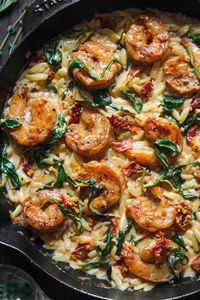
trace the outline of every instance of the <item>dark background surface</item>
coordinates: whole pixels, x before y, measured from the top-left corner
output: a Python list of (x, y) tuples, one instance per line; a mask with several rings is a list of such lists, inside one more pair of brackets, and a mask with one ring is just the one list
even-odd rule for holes
[[(28, 259), (21, 254), (14, 250), (4, 246), (0, 245), (0, 264), (9, 264), (17, 266), (21, 268), (32, 276), (35, 280), (49, 297), (54, 300), (62, 300), (66, 299), (75, 300), (90, 300), (95, 298), (85, 296), (65, 287), (57, 282), (41, 271), (36, 268), (32, 263), (30, 263)], [(9, 25), (14, 23), (18, 16), (21, 12), (22, 6), (26, 5), (33, 2), (32, 0), (19, 0), (17, 4), (16, 4), (7, 12), (1, 15), (0, 16), (0, 43), (4, 38), (6, 34), (8, 26)], [(2, 57), (0, 61), (0, 65), (4, 63), (5, 59), (9, 52), (8, 43), (3, 49), (3, 53)], [(187, 297), (187, 300), (195, 300), (200, 299), (200, 296)]]

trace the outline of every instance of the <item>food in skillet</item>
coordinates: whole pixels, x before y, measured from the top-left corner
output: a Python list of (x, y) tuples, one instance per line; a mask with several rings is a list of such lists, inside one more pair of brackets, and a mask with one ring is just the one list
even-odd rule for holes
[(195, 20), (182, 16), (177, 16), (157, 11), (146, 12), (134, 9), (98, 15), (89, 21), (85, 21), (59, 37), (50, 41), (31, 59), (28, 67), (17, 81), (10, 99), (6, 102), (1, 121), (5, 141), (1, 161), (2, 180), (1, 185), (6, 187), (8, 198), (17, 206), (11, 213), (12, 221), (29, 227), (40, 235), (46, 249), (54, 250), (53, 260), (69, 263), (71, 267), (96, 275), (100, 279), (108, 279), (113, 286), (123, 290), (130, 288), (148, 290), (154, 287), (157, 283), (168, 282), (172, 283), (183, 277), (192, 277), (200, 273), (199, 245), (200, 241), (200, 210), (199, 193), (200, 171), (200, 93), (200, 24)]

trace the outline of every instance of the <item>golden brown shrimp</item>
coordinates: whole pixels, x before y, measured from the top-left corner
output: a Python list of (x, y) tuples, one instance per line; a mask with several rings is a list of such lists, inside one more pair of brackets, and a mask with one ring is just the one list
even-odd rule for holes
[[(166, 81), (170, 87), (180, 94), (189, 94), (193, 93), (198, 92), (200, 91), (200, 82), (198, 77), (191, 63), (189, 55), (183, 54), (182, 56), (174, 57), (167, 60), (165, 64), (163, 69), (164, 71)], [(183, 46), (184, 46), (190, 55), (190, 50), (195, 64), (200, 70), (200, 49), (188, 39), (183, 37), (182, 42)]]
[(115, 62), (111, 63), (111, 64), (106, 71), (103, 77), (101, 78), (102, 73), (114, 57), (113, 52), (102, 44), (98, 42), (94, 41), (88, 41), (81, 45), (77, 52), (72, 53), (71, 57), (71, 61), (76, 60), (81, 60), (88, 67), (90, 71), (95, 77), (100, 78), (99, 80), (92, 79), (83, 69), (79, 68), (75, 68), (73, 71), (73, 75), (75, 79), (79, 81), (85, 88), (90, 89), (100, 89), (106, 87), (112, 83), (120, 68), (119, 64)]
[(169, 36), (168, 31), (164, 23), (158, 18), (154, 16), (144, 15), (140, 15), (142, 16), (137, 17), (127, 33), (126, 42), (126, 48), (130, 57), (135, 61), (139, 63), (143, 63), (145, 64), (152, 63), (160, 59), (166, 52), (168, 48), (169, 40)]
[[(138, 247), (139, 253), (135, 253), (131, 245), (127, 243), (123, 244), (122, 252), (121, 256), (125, 264), (128, 268), (130, 273), (135, 275), (141, 278), (151, 282), (168, 282), (171, 271), (167, 262), (167, 258), (169, 255), (169, 250), (177, 247), (177, 245), (171, 241), (163, 237), (159, 238), (153, 237), (155, 238), (147, 238), (139, 243)], [(180, 273), (182, 270), (182, 266), (177, 266), (177, 273)]]
[[(41, 99), (37, 99), (29, 100), (28, 97), (26, 88), (21, 88), (12, 97), (9, 109), (8, 118), (18, 118), (22, 125), (18, 128), (9, 130), (9, 134), (15, 139), (17, 143), (23, 146), (34, 146), (38, 144), (46, 141), (49, 137), (56, 123), (58, 114), (57, 110), (57, 106), (47, 98), (47, 96)], [(52, 97), (50, 92), (48, 96)]]
[(127, 150), (125, 153), (129, 160), (134, 160), (138, 163), (143, 166), (151, 167), (153, 168), (160, 167), (160, 162), (155, 153), (155, 151), (154, 149), (149, 147), (145, 149), (143, 148), (134, 147), (134, 143), (133, 142), (131, 149)]
[(147, 119), (144, 125), (144, 129), (146, 137), (151, 140), (155, 141), (158, 139), (167, 138), (171, 140), (178, 145), (179, 145), (181, 151), (182, 149), (182, 137), (180, 129), (176, 124), (169, 120), (161, 117), (152, 117)]
[(66, 195), (63, 191), (59, 190), (42, 190), (44, 191), (35, 192), (34, 194), (30, 195), (26, 198), (25, 203), (23, 210), (23, 216), (29, 226), (30, 226), (34, 229), (42, 233), (45, 233), (55, 231), (65, 221), (65, 217), (58, 206), (53, 200), (61, 204), (67, 201)]
[(68, 146), (78, 153), (87, 157), (91, 157), (96, 155), (100, 153), (106, 149), (109, 144), (111, 135), (110, 134), (111, 127), (109, 121), (106, 117), (99, 113), (95, 111), (91, 110), (85, 110), (81, 115), (80, 120), (78, 124), (73, 124), (69, 125), (67, 133), (65, 135), (65, 141)]
[(132, 204), (127, 207), (127, 215), (131, 217), (139, 226), (149, 231), (154, 232), (159, 230), (168, 228), (172, 226), (175, 220), (176, 211), (174, 206), (167, 200), (163, 194), (161, 187), (157, 186), (153, 187), (148, 188), (150, 192), (156, 199), (142, 196), (137, 198), (132, 201)]
[[(104, 164), (93, 161), (88, 163), (84, 164), (84, 170), (80, 173), (78, 177), (83, 180), (86, 180), (93, 179), (99, 184), (101, 188), (101, 192), (100, 195), (93, 199), (91, 205), (92, 208), (98, 211), (103, 212), (109, 209), (118, 204), (121, 194), (122, 185), (120, 180), (120, 176), (110, 167)], [(88, 203), (86, 201), (84, 208), (84, 212), (87, 214), (91, 214), (91, 213), (88, 207)]]

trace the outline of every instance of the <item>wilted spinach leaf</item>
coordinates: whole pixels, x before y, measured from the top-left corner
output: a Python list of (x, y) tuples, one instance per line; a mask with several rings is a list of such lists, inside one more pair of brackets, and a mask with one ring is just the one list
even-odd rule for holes
[(134, 93), (129, 90), (125, 90), (127, 91), (123, 91), (122, 90), (121, 95), (124, 97), (128, 100), (130, 104), (133, 108), (138, 114), (142, 111), (143, 105), (141, 99)]
[(168, 263), (172, 273), (172, 275), (169, 279), (169, 282), (172, 283), (177, 279), (179, 275), (177, 273), (177, 264), (180, 263), (184, 266), (189, 262), (189, 260), (185, 253), (185, 250), (182, 248), (175, 248), (177, 249), (172, 249), (169, 257), (168, 258)]
[(14, 165), (7, 159), (7, 152), (8, 144), (7, 140), (5, 140), (4, 145), (4, 147), (2, 152), (2, 156), (0, 162), (0, 167), (1, 173), (5, 174), (9, 179), (11, 183), (14, 188), (14, 189), (19, 190), (20, 188), (20, 182), (18, 174), (16, 173), (16, 169)]
[(59, 41), (58, 39), (52, 39), (45, 45), (44, 50), (45, 61), (49, 64), (55, 66), (59, 66), (62, 61), (62, 54), (60, 50), (57, 50), (57, 48)]
[(166, 94), (163, 95), (163, 99), (164, 99), (162, 104), (163, 114), (166, 115), (171, 115), (173, 109), (180, 107), (185, 101), (185, 98), (179, 97), (170, 96)]
[(162, 166), (163, 166), (164, 170), (168, 170), (169, 166), (168, 156), (169, 156), (173, 157), (179, 153), (179, 151), (176, 143), (172, 142), (170, 139), (164, 138), (165, 139), (160, 139), (155, 142), (153, 146), (155, 150), (155, 153), (158, 158), (161, 162)]
[(120, 256), (121, 254), (122, 245), (123, 245), (125, 238), (126, 234), (129, 232), (132, 226), (132, 221), (129, 217), (127, 220), (127, 226), (124, 231), (120, 230), (118, 234), (117, 245), (116, 255)]
[(2, 127), (10, 129), (14, 129), (19, 127), (23, 124), (20, 123), (18, 118), (12, 118), (8, 119), (2, 122), (0, 122), (0, 127)]

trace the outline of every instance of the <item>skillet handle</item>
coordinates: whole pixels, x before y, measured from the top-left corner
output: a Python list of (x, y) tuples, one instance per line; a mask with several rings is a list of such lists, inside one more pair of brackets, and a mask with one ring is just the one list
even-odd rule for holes
[(54, 15), (59, 11), (75, 3), (81, 1), (79, 0), (36, 0), (28, 7), (23, 20), (23, 32), (25, 35), (31, 32), (37, 27)]

